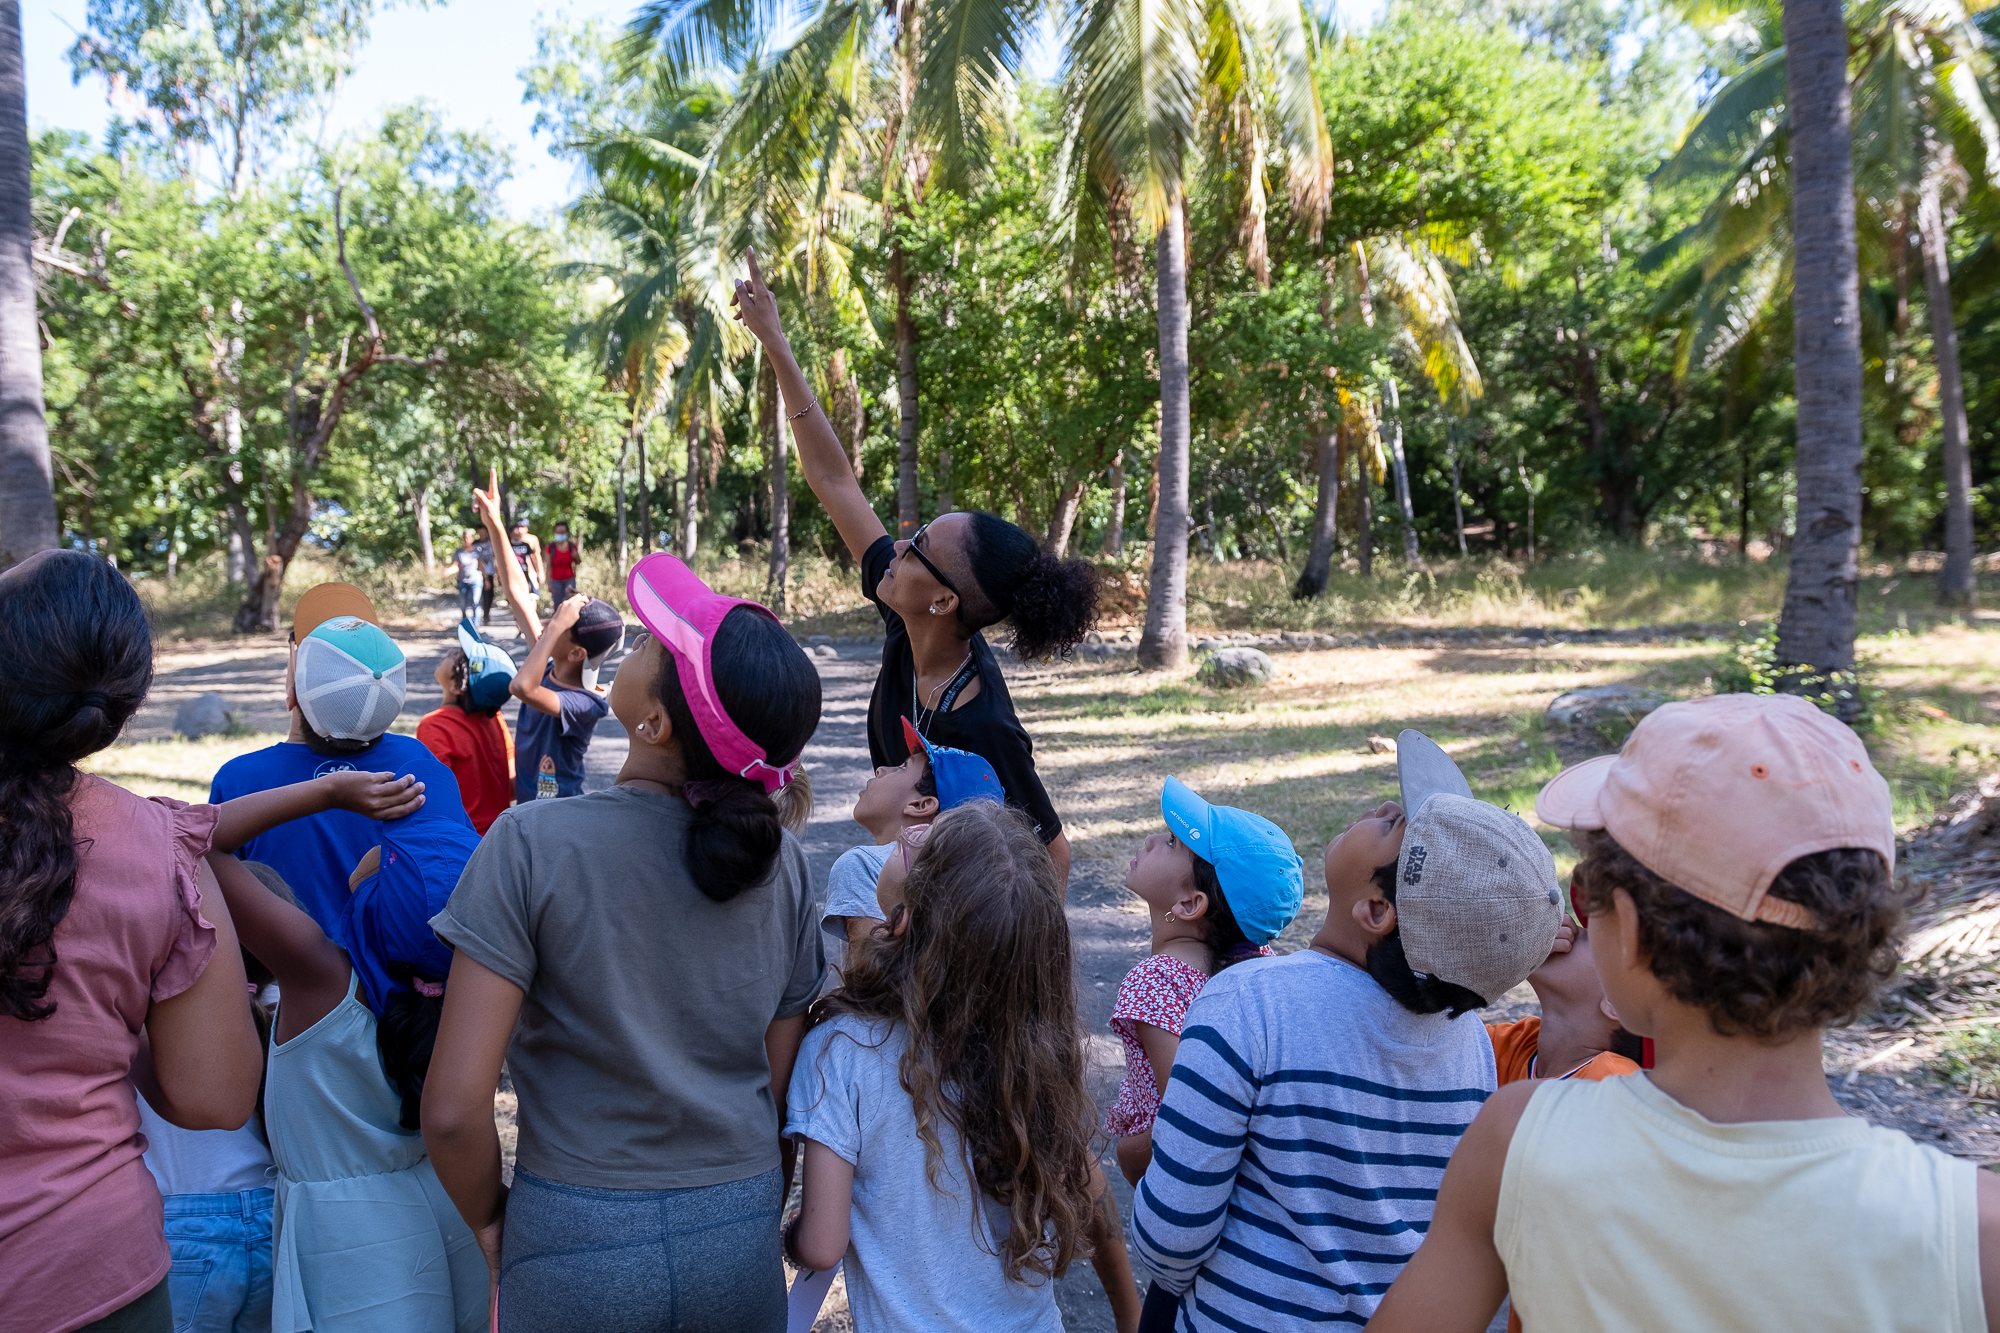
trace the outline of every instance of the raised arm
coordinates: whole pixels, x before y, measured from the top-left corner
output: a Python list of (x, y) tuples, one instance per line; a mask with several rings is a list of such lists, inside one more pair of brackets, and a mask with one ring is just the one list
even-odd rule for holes
[(277, 1040), (288, 1041), (330, 1014), (346, 995), (350, 970), (346, 951), (326, 937), (318, 922), (271, 891), (239, 859), (212, 851), (207, 860), (245, 947), (276, 976), (285, 1000), (278, 1007)]
[(500, 511), (497, 466), (489, 468), (489, 488), (484, 490), (474, 487), (473, 500), (493, 550), (496, 575), (502, 582), (519, 628), (531, 639), (540, 637), (542, 627), (533, 598), (529, 595), (526, 576), (514, 558)]
[(845, 544), (858, 561), (887, 530), (867, 501), (828, 418), (817, 402), (782, 330), (776, 301), (765, 283), (754, 255), (746, 251), (751, 279), (736, 281), (732, 302), (737, 308), (736, 318), (755, 335), (772, 361), (787, 417), (797, 444), (801, 470), (811, 490), (826, 508)]

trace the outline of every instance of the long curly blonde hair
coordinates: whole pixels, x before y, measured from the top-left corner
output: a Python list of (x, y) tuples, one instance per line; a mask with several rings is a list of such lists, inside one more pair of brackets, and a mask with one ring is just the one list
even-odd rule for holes
[(909, 924), (900, 937), (885, 927), (854, 947), (841, 989), (822, 998), (811, 1013), (813, 1026), (845, 1013), (900, 1024), (909, 1033), (898, 1076), (912, 1100), (931, 1187), (939, 1189), (944, 1150), (937, 1125), (941, 1118), (960, 1134), (968, 1173), (982, 1193), (1008, 1210), (1009, 1226), (999, 1250), (1009, 1280), (1022, 1280), (1024, 1272), (1058, 1279), (1084, 1250), (1095, 1207), (1090, 1139), (1093, 1106), (1085, 1090), (1070, 937), (1060, 876), (1025, 818), (997, 803), (978, 800), (940, 816), (911, 864), (902, 907)]

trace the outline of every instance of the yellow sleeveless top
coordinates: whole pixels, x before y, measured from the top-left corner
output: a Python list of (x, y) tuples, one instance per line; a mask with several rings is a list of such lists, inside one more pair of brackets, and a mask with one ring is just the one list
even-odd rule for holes
[(1595, 1082), (1550, 1080), (1536, 1089), (1518, 1125), (1504, 1164), (1494, 1237), (1525, 1332), (1774, 1333), (1839, 1330), (1885, 1333), (1986, 1333), (1977, 1248), (1976, 1167), (1854, 1118), (1717, 1125), (1664, 1094), (1642, 1073)]

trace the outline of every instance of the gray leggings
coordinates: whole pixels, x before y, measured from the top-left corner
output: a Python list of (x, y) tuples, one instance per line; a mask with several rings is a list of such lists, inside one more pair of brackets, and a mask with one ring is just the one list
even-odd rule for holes
[(584, 1188), (546, 1180), (517, 1169), (506, 1210), (499, 1298), (500, 1333), (781, 1333), (786, 1324), (786, 1298), (778, 1235), (783, 1181), (780, 1171), (712, 1187), (663, 1191), (630, 1191)]

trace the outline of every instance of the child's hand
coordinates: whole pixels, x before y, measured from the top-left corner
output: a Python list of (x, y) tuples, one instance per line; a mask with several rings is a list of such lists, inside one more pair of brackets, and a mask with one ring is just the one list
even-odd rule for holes
[(557, 606), (549, 624), (551, 629), (558, 630), (565, 629), (575, 624), (581, 612), (591, 599), (587, 594), (578, 593), (570, 596)]
[(317, 780), (327, 786), (330, 808), (347, 810), (372, 820), (388, 821), (408, 816), (421, 808), (425, 801), (423, 784), (412, 775), (399, 776), (386, 772), (345, 771), (327, 775)]
[(482, 520), (504, 529), (500, 506), (497, 465), (489, 468), (489, 489), (482, 490), (475, 487), (472, 493), (475, 510)]
[(1549, 954), (1549, 958), (1568, 953), (1573, 949), (1577, 935), (1577, 929), (1573, 924), (1565, 922), (1559, 926)]
[(745, 250), (751, 277), (747, 280), (737, 280), (731, 302), (736, 308), (735, 316), (767, 349), (785, 342), (775, 299), (766, 285), (753, 252)]

